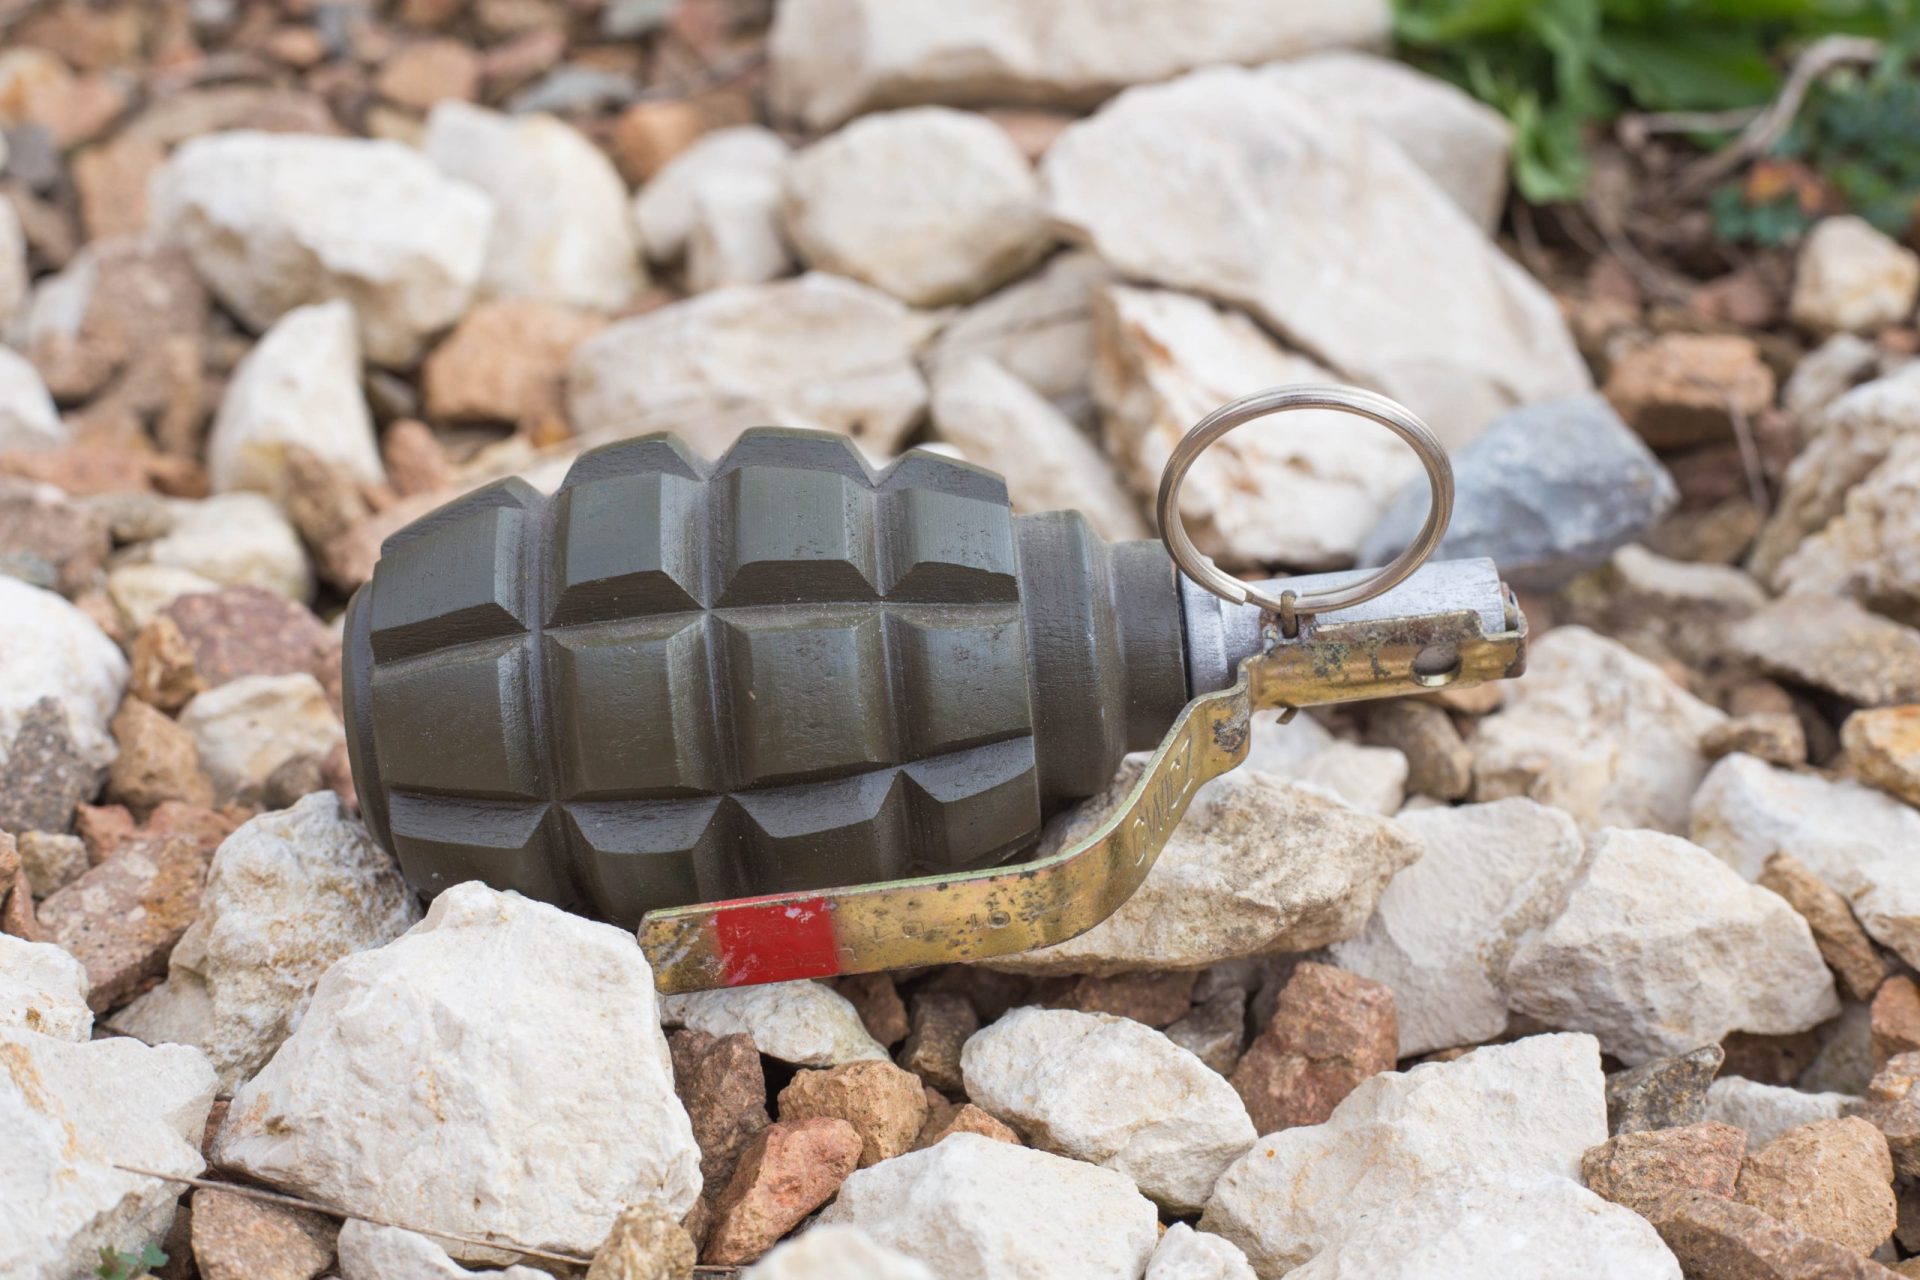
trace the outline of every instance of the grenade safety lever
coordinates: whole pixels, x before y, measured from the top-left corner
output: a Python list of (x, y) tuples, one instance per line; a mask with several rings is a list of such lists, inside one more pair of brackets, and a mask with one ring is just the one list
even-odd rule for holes
[[(1138, 886), (1199, 786), (1245, 759), (1250, 712), (1402, 694), (1519, 674), (1526, 624), (1490, 561), (1421, 564), (1445, 531), (1453, 485), (1444, 452), (1419, 420), (1385, 398), (1341, 388), (1285, 388), (1234, 402), (1194, 427), (1170, 459), (1159, 502), (1165, 542), (1104, 543), (1076, 512), (1013, 515), (1003, 481), (987, 471), (916, 450), (876, 474), (842, 436), (767, 428), (746, 432), (723, 458), (707, 463), (664, 435), (622, 441), (582, 454), (551, 497), (515, 478), (467, 494), (395, 534), (346, 615), (344, 700), (355, 783), (368, 827), (424, 894), (473, 878), (638, 929), (661, 991), (676, 992), (998, 956), (1066, 940), (1103, 920)], [(1299, 408), (1341, 408), (1389, 426), (1415, 447), (1429, 476), (1434, 506), (1417, 542), (1384, 569), (1244, 584), (1225, 576), (1195, 550), (1174, 515), (1185, 470), (1213, 438), (1253, 418)], [(1159, 745), (1120, 810), (1079, 845), (1020, 863), (1049, 812), (1104, 789), (1124, 754)]]

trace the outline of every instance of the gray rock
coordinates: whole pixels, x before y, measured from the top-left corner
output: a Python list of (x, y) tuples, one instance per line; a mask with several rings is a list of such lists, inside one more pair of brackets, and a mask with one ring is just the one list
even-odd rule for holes
[[(1673, 507), (1679, 496), (1671, 478), (1652, 453), (1598, 394), (1587, 394), (1519, 407), (1496, 418), (1479, 438), (1454, 455), (1456, 494), (1452, 524), (1436, 555), (1443, 558), (1488, 556), (1497, 560), (1509, 582), (1539, 590), (1555, 590), (1578, 573), (1601, 564), (1616, 549), (1637, 539)], [(1428, 498), (1425, 478), (1417, 478), (1403, 490), (1361, 547), (1361, 564), (1381, 565), (1411, 542), (1425, 516)]]
[(83, 756), (68, 733), (65, 714), (54, 697), (43, 698), (26, 712), (0, 766), (0, 831), (19, 833), (38, 831), (64, 833), (70, 828), (75, 804), (92, 799), (100, 783), (100, 771)]
[(1854, 600), (1841, 596), (1784, 596), (1766, 605), (1728, 633), (1733, 654), (1753, 661), (1771, 675), (1827, 691), (1862, 706), (1892, 706), (1920, 701), (1920, 631), (1867, 610)]
[(1705, 1115), (1707, 1092), (1726, 1055), (1719, 1044), (1709, 1044), (1683, 1054), (1654, 1060), (1607, 1076), (1606, 1095), (1610, 1134), (1617, 1134), (1675, 1127), (1701, 1122)]

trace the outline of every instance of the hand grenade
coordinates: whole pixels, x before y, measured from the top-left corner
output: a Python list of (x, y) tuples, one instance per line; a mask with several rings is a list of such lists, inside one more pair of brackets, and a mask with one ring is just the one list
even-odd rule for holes
[[(664, 434), (620, 441), (581, 455), (551, 497), (514, 478), (466, 494), (395, 534), (347, 611), (344, 691), (354, 781), (368, 826), (424, 894), (473, 878), (641, 930), (663, 989), (685, 989), (991, 955), (1072, 936), (1112, 910), (1139, 881), (1197, 784), (1244, 758), (1246, 715), (1254, 705), (1293, 707), (1517, 672), (1525, 626), (1488, 561), (1418, 566), (1443, 529), (1451, 485), (1444, 454), (1405, 409), (1352, 390), (1306, 388), (1237, 401), (1195, 428), (1169, 467), (1159, 506), (1169, 541), (1104, 542), (1078, 513), (1014, 514), (1003, 480), (985, 469), (916, 449), (878, 472), (836, 434), (755, 428), (710, 462)], [(1172, 516), (1185, 467), (1218, 433), (1270, 411), (1333, 404), (1390, 425), (1420, 449), (1437, 493), (1428, 534), (1383, 573), (1282, 580), (1276, 596), (1227, 578), (1196, 552)], [(1010, 867), (1057, 808), (1105, 789), (1125, 753), (1161, 747), (1130, 808), (1135, 822), (1098, 849)], [(1168, 750), (1212, 717), (1213, 745)]]

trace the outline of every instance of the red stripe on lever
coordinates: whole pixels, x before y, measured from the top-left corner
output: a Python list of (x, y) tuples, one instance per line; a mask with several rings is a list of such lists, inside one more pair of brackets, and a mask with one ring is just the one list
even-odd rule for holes
[(831, 910), (825, 899), (762, 901), (746, 900), (716, 907), (712, 920), (725, 986), (736, 986), (832, 976), (841, 972)]

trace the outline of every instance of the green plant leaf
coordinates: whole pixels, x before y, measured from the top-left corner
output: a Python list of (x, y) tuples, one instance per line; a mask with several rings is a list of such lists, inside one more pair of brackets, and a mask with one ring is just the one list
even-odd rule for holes
[(1721, 110), (1766, 104), (1777, 91), (1780, 78), (1755, 31), (1701, 29), (1654, 31), (1609, 30), (1600, 37), (1594, 59), (1609, 77), (1625, 85), (1637, 104), (1645, 109), (1663, 111)]
[(1525, 29), (1530, 13), (1539, 7), (1541, 0), (1395, 0), (1395, 33), (1404, 41), (1420, 44), (1437, 45), (1456, 43), (1471, 37), (1499, 33), (1509, 33)]

